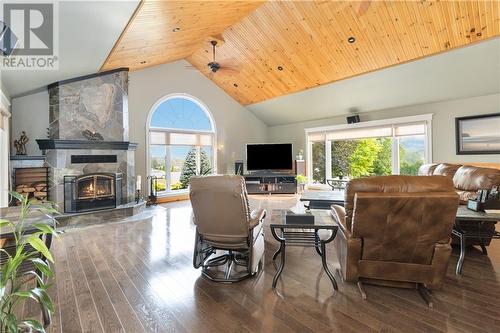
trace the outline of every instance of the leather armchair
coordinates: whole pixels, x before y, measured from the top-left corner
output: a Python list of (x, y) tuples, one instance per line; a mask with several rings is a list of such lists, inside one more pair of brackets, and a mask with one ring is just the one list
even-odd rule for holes
[(339, 226), (338, 234), (334, 242), (341, 267), (343, 280), (357, 282), (362, 296), (366, 298), (362, 282), (387, 286), (418, 288), (424, 298), (430, 303), (430, 298), (425, 288), (437, 289), (442, 286), (451, 252), (450, 236), (458, 205), (459, 199), (453, 188), (452, 180), (448, 177), (438, 176), (427, 177), (409, 176), (385, 176), (350, 180), (347, 186), (344, 207), (333, 205), (331, 210), (333, 218)]
[(197, 268), (202, 267), (202, 275), (215, 282), (235, 282), (246, 278), (256, 273), (263, 258), (264, 250), (264, 242), (263, 221), (266, 215), (266, 210), (250, 211), (244, 177), (224, 175), (216, 176), (193, 177), (190, 181), (190, 198), (193, 210), (193, 221), (196, 226), (196, 236), (193, 260), (193, 266)]

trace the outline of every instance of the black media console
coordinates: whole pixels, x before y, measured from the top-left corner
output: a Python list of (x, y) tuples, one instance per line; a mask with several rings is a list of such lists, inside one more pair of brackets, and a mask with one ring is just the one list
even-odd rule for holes
[(297, 185), (295, 175), (290, 174), (286, 173), (285, 174), (271, 173), (252, 173), (244, 176), (246, 182), (247, 192), (250, 194), (292, 194), (296, 193), (297, 189)]

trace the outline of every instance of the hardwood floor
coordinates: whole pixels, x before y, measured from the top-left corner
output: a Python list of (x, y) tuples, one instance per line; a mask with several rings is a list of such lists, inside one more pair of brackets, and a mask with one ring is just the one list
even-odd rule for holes
[[(56, 277), (51, 293), (57, 306), (50, 332), (327, 332), (500, 332), (500, 303), (498, 299), (500, 288), (500, 241), (493, 241), (488, 256), (481, 255), (479, 250), (468, 250), (462, 277), (455, 276), (454, 269), (457, 259), (457, 251), (452, 256), (444, 289), (433, 293), (436, 300), (433, 310), (428, 308), (415, 291), (366, 285), (368, 301), (362, 300), (354, 284), (339, 282), (339, 292), (334, 295), (330, 282), (321, 269), (321, 261), (312, 248), (287, 248), (287, 262), (276, 292), (270, 288), (275, 269), (271, 257), (278, 246), (266, 227), (266, 251), (265, 268), (260, 275), (236, 284), (217, 284), (200, 277), (200, 272), (192, 267), (194, 228), (190, 221), (191, 208), (188, 201), (166, 204), (147, 211), (138, 219), (68, 231), (53, 243), (56, 265)], [(289, 196), (252, 196), (250, 205), (267, 209), (288, 208), (296, 204), (296, 198)], [(331, 245), (327, 252), (329, 264), (332, 270), (339, 266)], [(23, 311), (36, 314), (36, 307), (28, 304)]]

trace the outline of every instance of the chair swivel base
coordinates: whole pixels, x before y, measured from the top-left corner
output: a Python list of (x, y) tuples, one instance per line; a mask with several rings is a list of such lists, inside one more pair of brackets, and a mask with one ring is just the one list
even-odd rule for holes
[[(230, 251), (219, 256), (206, 260), (202, 267), (202, 276), (214, 282), (231, 283), (238, 282), (254, 275), (248, 267), (248, 259), (239, 253), (235, 253)], [(237, 271), (236, 266), (245, 267), (245, 271)], [(224, 265), (224, 270), (215, 269)]]

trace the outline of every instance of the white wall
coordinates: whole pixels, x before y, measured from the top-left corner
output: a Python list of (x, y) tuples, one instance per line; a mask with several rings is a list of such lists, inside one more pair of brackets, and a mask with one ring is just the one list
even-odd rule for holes
[(252, 113), (233, 99), (222, 90), (196, 70), (187, 68), (189, 64), (182, 60), (173, 63), (157, 66), (139, 71), (129, 73), (129, 106), (130, 128), (130, 141), (139, 143), (139, 147), (136, 153), (136, 172), (144, 177), (146, 173), (146, 121), (151, 108), (158, 100), (166, 95), (174, 93), (185, 93), (200, 99), (208, 108), (215, 119), (217, 130), (217, 140), (218, 150), (217, 155), (218, 173), (230, 173), (234, 171), (234, 161), (245, 157), (245, 144), (253, 142), (267, 142), (267, 126)]
[[(47, 138), (47, 129), (49, 126), (49, 96), (47, 90), (43, 90), (43, 91), (33, 94), (12, 99), (12, 127), (11, 135), (13, 140), (18, 139), (22, 131), (25, 131), (30, 141), (26, 144), (27, 155), (42, 155), (35, 140)], [(11, 149), (13, 154), (15, 154), (15, 148), (11, 141)]]
[[(455, 140), (455, 118), (465, 116), (476, 115), (500, 112), (500, 93), (491, 95), (433, 103), (376, 111), (363, 113), (360, 115), (361, 121), (366, 121), (384, 119), (422, 114), (433, 113), (433, 158), (434, 162), (475, 162), (500, 163), (500, 155), (456, 155)], [(319, 120), (283, 125), (268, 127), (268, 138), (270, 142), (291, 142), (294, 146), (294, 155), (300, 149), (306, 149), (304, 129), (314, 127), (342, 124), (346, 123), (345, 115), (343, 116), (330, 118)]]
[(3, 81), (1, 79), (1, 72), (0, 74), (0, 89), (3, 94), (4, 95), (6, 99), (10, 101), (11, 98), (10, 97), (9, 91), (7, 90), (5, 85)]

